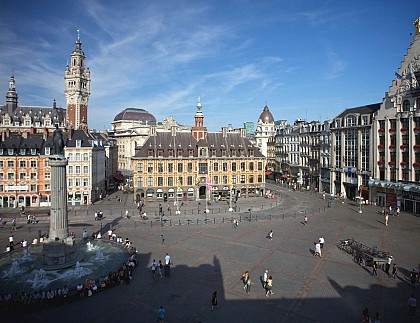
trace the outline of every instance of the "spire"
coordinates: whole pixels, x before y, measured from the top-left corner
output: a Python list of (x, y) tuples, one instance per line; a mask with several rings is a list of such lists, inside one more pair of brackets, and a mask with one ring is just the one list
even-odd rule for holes
[(197, 110), (195, 117), (203, 117), (203, 114), (201, 110), (202, 108), (200, 96), (198, 97)]
[(6, 100), (7, 110), (9, 114), (13, 114), (11, 113), (17, 108), (18, 100), (18, 96), (16, 91), (15, 82), (14, 76), (12, 75), (9, 81), (9, 87), (8, 91), (6, 95)]

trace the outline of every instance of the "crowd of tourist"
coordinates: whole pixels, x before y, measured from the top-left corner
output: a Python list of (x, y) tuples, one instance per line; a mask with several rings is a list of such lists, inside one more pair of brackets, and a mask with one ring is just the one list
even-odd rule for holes
[(97, 278), (91, 278), (84, 281), (80, 282), (75, 286), (69, 286), (65, 285), (61, 288), (11, 293), (0, 294), (0, 310), (10, 310), (15, 311), (28, 310), (52, 306), (56, 305), (65, 304), (70, 301), (92, 296), (98, 292), (108, 288), (117, 286), (129, 283), (132, 278), (133, 270), (138, 264), (137, 251), (135, 247), (128, 238), (124, 239), (120, 238), (115, 240), (111, 238), (110, 240), (121, 243), (129, 253), (127, 260), (117, 269), (108, 273), (108, 275)]

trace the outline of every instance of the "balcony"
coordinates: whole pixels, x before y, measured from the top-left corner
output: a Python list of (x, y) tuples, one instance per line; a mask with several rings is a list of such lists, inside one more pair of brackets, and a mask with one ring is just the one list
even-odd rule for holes
[(383, 128), (379, 128), (378, 131), (380, 133), (385, 133), (385, 129)]
[(408, 149), (408, 145), (406, 144), (404, 144), (400, 146), (400, 148), (402, 151), (406, 151)]
[(420, 150), (420, 144), (416, 144), (412, 147), (416, 150)]
[(382, 160), (380, 160), (376, 163), (380, 166), (382, 166), (386, 163)]
[(391, 161), (387, 163), (389, 164), (387, 165), (394, 167), (395, 167), (396, 163), (395, 161)]
[(384, 150), (385, 146), (383, 144), (379, 144), (378, 147), (379, 150)]
[(414, 133), (417, 134), (415, 135), (420, 134), (420, 127), (414, 127)]
[(396, 132), (396, 128), (390, 128), (389, 131), (391, 133)]
[(401, 162), (400, 161), (400, 165), (403, 167), (407, 167), (408, 166), (408, 162), (403, 162), (405, 161)]
[(408, 132), (410, 130), (407, 128), (401, 128), (401, 132), (404, 133)]
[(396, 149), (396, 145), (390, 145), (389, 147), (390, 151), (395, 151)]
[(420, 162), (415, 162), (414, 164), (413, 162), (413, 167), (416, 168), (420, 168)]

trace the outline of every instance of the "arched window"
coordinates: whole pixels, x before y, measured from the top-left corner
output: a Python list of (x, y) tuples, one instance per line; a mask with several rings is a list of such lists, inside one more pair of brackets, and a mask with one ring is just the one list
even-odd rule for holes
[(410, 104), (409, 100), (404, 100), (403, 105), (403, 111), (410, 111)]

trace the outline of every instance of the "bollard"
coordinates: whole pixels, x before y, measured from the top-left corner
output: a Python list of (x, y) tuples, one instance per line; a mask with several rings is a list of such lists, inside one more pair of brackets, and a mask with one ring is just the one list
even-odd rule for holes
[(153, 221), (151, 221), (151, 227), (153, 227)]
[(222, 217), (222, 222), (224, 225), (224, 217)]
[(283, 217), (282, 217), (284, 221), (285, 215), (283, 212)]
[(169, 226), (172, 226), (171, 222), (171, 218), (169, 221)]
[(270, 221), (272, 219), (272, 215), (270, 213), (269, 217)]
[(294, 213), (294, 218), (296, 218), (296, 213)]
[[(120, 215), (122, 218), (123, 216), (123, 212), (121, 210)], [(155, 214), (156, 216), (156, 213)]]
[(261, 209), (264, 209), (264, 207), (265, 206), (261, 205)]
[(214, 217), (214, 219), (214, 225), (216, 222)]
[(255, 215), (256, 220), (257, 222), (257, 215)]
[(242, 220), (240, 215), (239, 220), (240, 223)]
[(197, 219), (197, 225), (199, 222), (198, 217)]

